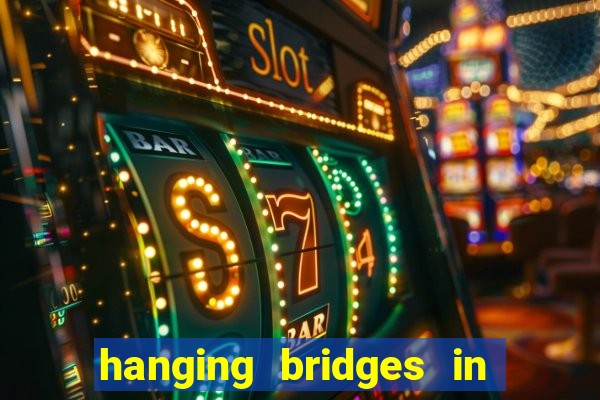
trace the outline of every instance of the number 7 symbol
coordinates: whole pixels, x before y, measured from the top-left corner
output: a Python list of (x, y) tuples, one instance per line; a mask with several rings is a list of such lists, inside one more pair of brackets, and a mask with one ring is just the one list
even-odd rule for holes
[(293, 219), (297, 221), (302, 225), (303, 233), (298, 242), (298, 246), (301, 252), (297, 269), (297, 294), (301, 296), (319, 289), (319, 274), (317, 242), (317, 224), (313, 199), (310, 193), (300, 195), (288, 193), (277, 195), (269, 194), (265, 196), (276, 231), (284, 231), (286, 228), (286, 220)]

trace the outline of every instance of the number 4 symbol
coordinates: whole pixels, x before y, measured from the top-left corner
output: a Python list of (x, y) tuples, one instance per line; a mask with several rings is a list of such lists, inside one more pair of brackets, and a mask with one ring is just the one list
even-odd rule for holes
[(370, 278), (372, 275), (375, 264), (375, 257), (373, 251), (372, 241), (370, 231), (367, 229), (365, 229), (362, 234), (361, 240), (357, 246), (356, 256), (357, 266), (358, 270), (360, 271), (366, 263), (367, 269), (367, 276)]

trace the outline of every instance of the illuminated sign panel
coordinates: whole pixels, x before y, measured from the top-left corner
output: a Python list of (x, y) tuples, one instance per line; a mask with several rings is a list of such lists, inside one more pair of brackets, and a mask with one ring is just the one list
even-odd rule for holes
[(491, 97), (486, 101), (485, 106), (485, 117), (486, 123), (497, 122), (512, 122), (513, 114), (512, 105), (509, 99), (502, 96), (496, 95)]
[(145, 28), (156, 31), (181, 43), (189, 46), (195, 48), (199, 46), (202, 40), (197, 29), (193, 29), (195, 22), (192, 17), (191, 12), (187, 12), (182, 9), (180, 4), (170, 4), (167, 2), (147, 0), (140, 1), (126, 0), (94, 0), (90, 2), (95, 5), (95, 8), (102, 9), (108, 15), (118, 15), (119, 18), (141, 28)]
[(444, 126), (448, 125), (463, 124), (475, 124), (475, 113), (470, 103), (465, 100), (460, 100), (462, 101), (446, 102), (441, 104), (438, 113), (439, 124)]
[[(79, 37), (81, 48), (98, 72), (132, 79), (139, 83), (155, 85), (160, 82), (160, 88), (167, 90), (185, 90), (186, 94), (211, 95), (211, 101), (259, 108), (276, 118), (293, 119), (353, 134), (368, 135), (382, 140), (394, 141), (394, 133), (389, 124), (383, 124), (381, 132), (358, 123), (339, 119), (330, 49), (327, 41), (316, 37), (254, 1), (236, 2), (226, 0), (214, 2), (216, 42), (228, 81), (224, 82), (213, 40), (206, 28), (204, 14), (188, 0), (143, 0), (133, 3), (129, 0), (84, 0), (80, 14), (74, 11), (73, 17), (81, 20), (83, 29)], [(217, 11), (219, 7), (224, 7), (224, 12)]]
[(254, 0), (217, 0), (212, 2), (213, 10), (214, 28), (217, 44), (217, 51), (222, 64), (225, 77), (230, 84), (267, 94), (311, 109), (318, 110), (334, 115), (338, 114), (329, 44)]
[(469, 85), (475, 81), (487, 84), (497, 84), (501, 76), (500, 71), (500, 62), (498, 54), (494, 54), (489, 56), (478, 56), (460, 60), (451, 60), (451, 79), (452, 85), (459, 86)]
[(81, 43), (92, 56), (102, 55), (101, 59), (131, 70), (137, 70), (150, 76), (167, 76), (175, 81), (181, 76), (188, 80), (215, 84), (219, 82), (209, 44), (205, 39), (199, 11), (186, 0), (176, 1), (143, 0), (134, 2), (129, 0), (95, 0), (84, 4), (82, 8), (83, 15), (82, 20), (84, 31)]
[(442, 78), (439, 64), (433, 64), (425, 67), (412, 69), (405, 72), (412, 91), (421, 95), (428, 94), (434, 94), (438, 90)]
[(360, 83), (357, 87), (357, 124), (359, 127), (377, 131), (384, 131), (391, 135), (394, 133), (394, 128), (391, 113), (390, 104), (385, 93), (372, 85), (365, 83)]
[(480, 17), (480, 12), (478, 6), (474, 3), (470, 1), (463, 1), (456, 6), (453, 10), (452, 16), (453, 24), (458, 27), (467, 26), (475, 24), (479, 21)]

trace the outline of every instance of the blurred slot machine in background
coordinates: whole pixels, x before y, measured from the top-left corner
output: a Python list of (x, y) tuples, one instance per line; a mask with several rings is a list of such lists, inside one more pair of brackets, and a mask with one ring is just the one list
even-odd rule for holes
[(522, 191), (521, 138), (517, 132), (512, 104), (505, 95), (506, 83), (514, 80), (508, 37), (508, 31), (503, 21), (485, 21), (476, 2), (468, 0), (460, 0), (455, 3), (452, 14), (453, 29), (452, 38), (445, 49), (449, 73), (448, 79), (449, 85), (438, 108), (437, 147), (439, 175), (439, 186), (444, 199), (444, 208), (447, 215), (467, 220), (469, 227), (468, 242), (473, 245), (481, 244), (487, 249), (484, 253), (494, 253), (502, 250), (500, 244), (508, 239), (508, 228), (510, 220), (520, 215), (526, 206)]

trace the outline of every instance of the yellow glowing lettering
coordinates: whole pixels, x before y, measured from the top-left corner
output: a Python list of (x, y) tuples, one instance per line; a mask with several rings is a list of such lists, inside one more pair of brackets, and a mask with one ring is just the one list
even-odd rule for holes
[[(280, 61), (282, 69), (283, 74), (287, 83), (294, 88), (299, 86), (301, 77), (299, 73), (299, 68), (298, 59), (295, 54), (293, 49), (287, 45), (281, 46), (280, 55)], [(287, 61), (286, 55), (290, 55), (294, 68), (295, 76), (292, 80), (288, 74)]]
[(258, 74), (262, 76), (268, 75), (271, 69), (271, 63), (267, 53), (258, 41), (255, 35), (257, 31), (262, 38), (263, 42), (266, 38), (265, 35), (265, 31), (260, 25), (255, 23), (251, 23), (248, 27), (248, 35), (253, 46), (259, 53), (262, 58), (264, 63), (264, 67), (259, 67), (256, 60), (254, 56), (251, 57), (251, 65), (253, 70)]
[(253, 22), (248, 25), (248, 34), (251, 44), (257, 52), (261, 63), (255, 56), (251, 56), (250, 60), (253, 71), (261, 76), (267, 76), (271, 73), (271, 78), (276, 81), (285, 81), (287, 85), (293, 88), (299, 87), (301, 82), (305, 91), (309, 94), (313, 93), (314, 89), (310, 84), (308, 66), (310, 59), (304, 47), (300, 47), (297, 51), (288, 45), (282, 45), (279, 49), (277, 45), (275, 29), (273, 22), (270, 18), (265, 18), (266, 29), (258, 23)]
[(363, 103), (364, 109), (370, 111), (380, 116), (384, 116), (385, 114), (385, 108), (381, 105), (374, 102), (369, 99), (364, 99)]
[(279, 70), (277, 62), (276, 51), (276, 42), (274, 30), (271, 18), (266, 18), (265, 23), (268, 27), (270, 42), (271, 55), (273, 60), (273, 79), (280, 81), (283, 80), (279, 74)]
[(313, 93), (314, 89), (312, 86), (310, 86), (308, 74), (308, 63), (310, 59), (306, 53), (304, 47), (301, 47), (298, 53), (298, 58), (300, 59), (301, 65), (300, 69), (301, 69), (303, 75), (302, 77), (304, 84), (305, 91), (308, 93)]

